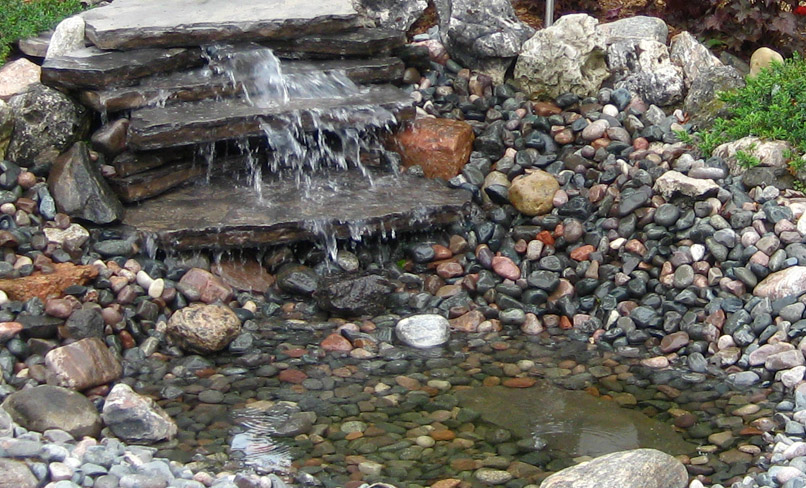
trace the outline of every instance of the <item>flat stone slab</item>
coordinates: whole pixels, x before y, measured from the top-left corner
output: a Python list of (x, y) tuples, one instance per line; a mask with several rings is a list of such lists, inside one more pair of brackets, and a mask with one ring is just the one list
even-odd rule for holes
[(194, 46), (223, 41), (254, 41), (274, 39), (293, 39), (304, 35), (335, 32), (357, 27), (359, 22), (357, 13), (349, 0), (262, 0), (258, 2), (233, 2), (229, 0), (173, 0), (169, 2), (161, 0), (117, 0), (110, 5), (90, 10), (82, 14), (86, 23), (86, 33), (91, 42), (102, 49), (132, 49), (141, 47)]
[(70, 89), (82, 88), (97, 89), (104, 88), (111, 84), (134, 84), (137, 79), (158, 73), (168, 72), (201, 66), (204, 62), (199, 48), (141, 49), (126, 52), (118, 51), (102, 51), (96, 48), (91, 47), (73, 51), (67, 56), (61, 56), (48, 59), (42, 64), (42, 83), (59, 88)]
[(158, 245), (166, 249), (183, 250), (210, 248), (256, 247), (302, 240), (324, 239), (324, 235), (357, 239), (362, 236), (428, 228), (453, 222), (469, 212), (471, 196), (467, 191), (449, 189), (435, 181), (409, 175), (373, 174), (374, 185), (358, 170), (328, 172), (315, 176), (307, 192), (296, 187), (292, 177), (278, 179), (268, 178), (263, 181), (262, 200), (254, 189), (238, 185), (229, 179), (218, 179), (209, 184), (199, 184), (179, 189), (128, 208), (123, 223), (155, 238)]
[(393, 86), (380, 85), (372, 87), (358, 94), (344, 98), (300, 99), (263, 106), (253, 106), (240, 99), (211, 100), (173, 105), (162, 108), (146, 108), (132, 112), (128, 144), (130, 149), (138, 151), (264, 135), (264, 128), (282, 129), (291, 126), (291, 120), (301, 124), (302, 130), (311, 131), (325, 124), (340, 126), (362, 125), (374, 118), (379, 107), (396, 113), (398, 120), (413, 117), (412, 101), (408, 94)]
[[(170, 103), (196, 101), (218, 97), (231, 97), (240, 92), (243, 81), (234, 85), (229, 76), (213, 73), (206, 67), (186, 72), (177, 72), (165, 75), (158, 75), (142, 80), (137, 86), (127, 86), (82, 92), (81, 101), (99, 112), (114, 112)], [(402, 78), (405, 65), (399, 58), (386, 57), (383, 58), (310, 61), (282, 61), (282, 69), (285, 74), (294, 75), (317, 71), (326, 73), (341, 70), (355, 83), (386, 83), (398, 81)]]
[(405, 32), (389, 29), (376, 28), (372, 29), (361, 29), (349, 32), (310, 35), (287, 41), (271, 41), (262, 43), (271, 49), (281, 57), (296, 59), (301, 58), (365, 57), (387, 56), (397, 49), (405, 45), (406, 41)]

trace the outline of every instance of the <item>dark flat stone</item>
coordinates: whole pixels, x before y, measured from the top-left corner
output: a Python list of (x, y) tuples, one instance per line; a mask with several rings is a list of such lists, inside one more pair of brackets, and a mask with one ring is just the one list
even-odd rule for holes
[(183, 48), (161, 49), (143, 49), (125, 52), (117, 51), (102, 51), (95, 48), (85, 48), (73, 52), (68, 56), (54, 57), (43, 62), (41, 79), (43, 83), (51, 86), (68, 89), (82, 88), (96, 89), (103, 88), (111, 84), (129, 84), (140, 78), (159, 73), (186, 69), (203, 65), (200, 48), (188, 49)]
[(343, 126), (361, 125), (372, 119), (379, 107), (392, 111), (397, 114), (399, 120), (414, 116), (410, 97), (399, 88), (388, 86), (376, 86), (358, 94), (346, 98), (303, 99), (293, 100), (288, 103), (275, 103), (264, 106), (253, 106), (240, 99), (213, 100), (173, 105), (162, 108), (147, 108), (132, 112), (129, 130), (129, 147), (133, 150), (147, 150), (262, 135), (266, 126), (276, 129), (289, 127), (289, 116), (294, 115), (295, 122), (301, 122), (302, 130), (311, 131), (325, 122)]
[[(99, 112), (114, 112), (145, 107), (151, 105), (204, 100), (209, 98), (233, 96), (240, 92), (242, 83), (233, 84), (227, 75), (212, 73), (207, 67), (187, 72), (179, 72), (147, 78), (137, 85), (82, 92), (81, 97), (83, 102)], [(341, 70), (355, 83), (386, 83), (400, 81), (405, 67), (401, 59), (388, 57), (362, 60), (284, 61), (282, 65), (283, 72), (290, 75), (302, 75), (314, 71), (326, 73)]]
[(156, 196), (187, 182), (204, 175), (206, 170), (204, 166), (187, 162), (162, 167), (149, 171), (122, 178), (115, 178), (107, 180), (112, 188), (123, 202), (130, 203), (139, 201)]
[(103, 49), (131, 49), (140, 47), (195, 46), (222, 41), (255, 41), (273, 39), (291, 39), (310, 34), (336, 32), (357, 27), (359, 20), (350, 0), (296, 0), (292, 2), (281, 0), (263, 0), (259, 2), (240, 2), (234, 3), (230, 0), (173, 0), (169, 2), (156, 2), (152, 0), (117, 0), (110, 5), (90, 10), (83, 14), (87, 36), (93, 44)]
[(469, 208), (471, 195), (467, 192), (447, 188), (435, 181), (406, 175), (374, 174), (374, 187), (358, 169), (340, 172), (332, 171), (315, 176), (309, 194), (297, 188), (292, 178), (264, 180), (262, 201), (253, 189), (235, 184), (229, 179), (214, 180), (210, 185), (201, 184), (181, 188), (127, 209), (124, 223), (156, 238), (157, 243), (165, 248), (176, 249), (251, 247), (317, 238), (316, 229), (341, 238), (427, 228), (451, 222), (463, 216)]
[(274, 50), (281, 57), (296, 58), (365, 57), (388, 56), (395, 50), (407, 44), (404, 32), (388, 29), (360, 29), (349, 32), (310, 35), (283, 42), (274, 41), (262, 43)]
[(119, 155), (112, 162), (118, 178), (123, 178), (157, 168), (191, 155), (190, 151), (184, 150), (164, 150), (162, 151), (139, 153), (126, 152)]

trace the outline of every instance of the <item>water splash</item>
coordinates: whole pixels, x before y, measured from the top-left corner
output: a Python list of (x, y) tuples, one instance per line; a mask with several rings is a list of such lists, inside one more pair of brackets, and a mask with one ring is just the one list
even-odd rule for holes
[(244, 465), (263, 473), (287, 473), (293, 461), (290, 448), (286, 445), (275, 440), (274, 436), (278, 435), (280, 426), (288, 422), (290, 417), (289, 411), (281, 408), (275, 408), (267, 410), (260, 410), (249, 408), (233, 411), (233, 419), (243, 432), (237, 433), (233, 436), (230, 445), (230, 450), (240, 454)]

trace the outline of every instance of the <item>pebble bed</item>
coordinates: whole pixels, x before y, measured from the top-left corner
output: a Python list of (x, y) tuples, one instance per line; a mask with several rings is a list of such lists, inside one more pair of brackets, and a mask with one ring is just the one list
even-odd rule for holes
[[(461, 174), (447, 184), (471, 191), (484, 209), (444, 232), (342, 249), (336, 264), (327, 264), (325, 251), (305, 245), (269, 250), (263, 260), (273, 273), (292, 261), (302, 265), (277, 273), (277, 284), (266, 294), (239, 293), (230, 305), (244, 324), (242, 333), (220, 354), (204, 357), (186, 353), (164, 336), (168, 314), (200, 298), (177, 284), (190, 267), (210, 267), (207, 256), (148, 258), (133, 235), (117, 229), (93, 229), (87, 244), (49, 242), (41, 228), (69, 228), (71, 219), (58, 213), (38, 170), (26, 171), (7, 161), (0, 166), (0, 224), (5, 259), (0, 262), (0, 277), (22, 276), (67, 261), (98, 265), (102, 273), (88, 286), (72, 286), (62, 301), (7, 301), (0, 310), (0, 322), (30, 322), (33, 316), (55, 331), (47, 316), (70, 316), (74, 304), (95, 303), (103, 310), (105, 342), (122, 356), (125, 383), (158, 401), (180, 427), (176, 440), (151, 447), (125, 446), (106, 432), (101, 440), (77, 439), (62, 431), (34, 432), (0, 421), (0, 460), (9, 474), (24, 460), (39, 483), (52, 487), (226, 487), (302, 485), (356, 486), (377, 481), (415, 488), (450, 478), (475, 486), (535, 487), (546, 474), (574, 462), (518, 440), (519, 434), (492, 427), (458, 405), (456, 390), (485, 385), (526, 386), (537, 378), (613, 400), (615, 408), (634, 408), (673, 425), (700, 448), (681, 456), (692, 478), (691, 485), (798, 488), (806, 485), (806, 383), (802, 339), (806, 332), (804, 297), (762, 298), (752, 291), (769, 274), (806, 264), (804, 197), (770, 186), (747, 189), (721, 159), (696, 160), (674, 132), (689, 129), (684, 117), (648, 107), (623, 90), (604, 89), (592, 100), (564, 94), (552, 104), (532, 104), (508, 85), (496, 86), (450, 62), (424, 73), (407, 72), (419, 112), (469, 121), (477, 133), (475, 151)], [(288, 429), (276, 442), (288, 446), (294, 465), (277, 475), (253, 475), (229, 449), (232, 435), (242, 430), (232, 413), (261, 401), (290, 402)], [(330, 317), (311, 297), (318, 279), (333, 267), (382, 275), (395, 286), (382, 313), (351, 321)], [(59, 343), (54, 337), (26, 339), (14, 334), (0, 348), (0, 398), (45, 381), (44, 353)], [(560, 185), (551, 214), (527, 218), (507, 203), (508, 183), (532, 167), (554, 174)], [(450, 341), (441, 348), (421, 350), (403, 345), (393, 335), (399, 319), (435, 313), (453, 320)], [(657, 180), (671, 170), (719, 185), (713, 196), (667, 198), (652, 189)], [(107, 388), (87, 393), (100, 409)], [(73, 335), (93, 326), (76, 319), (69, 326)]]

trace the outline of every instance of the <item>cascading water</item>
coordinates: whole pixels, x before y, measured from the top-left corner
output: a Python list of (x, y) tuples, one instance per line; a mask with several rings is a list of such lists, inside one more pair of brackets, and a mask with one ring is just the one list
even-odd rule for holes
[[(372, 186), (373, 180), (371, 172), (362, 162), (362, 154), (381, 154), (384, 150), (377, 137), (378, 133), (389, 130), (398, 122), (392, 111), (372, 105), (320, 109), (314, 108), (292, 111), (280, 118), (261, 122), (264, 139), (262, 143), (269, 148), (257, 158), (254, 153), (260, 149), (261, 144), (238, 140), (236, 147), (247, 160), (247, 183), (263, 202), (263, 179), (265, 174), (290, 176), (306, 199), (316, 199), (320, 189), (313, 181), (312, 175), (358, 168)], [(357, 85), (341, 70), (320, 71), (308, 69), (284, 72), (280, 61), (270, 49), (253, 44), (244, 46), (222, 45), (210, 46), (205, 50), (211, 72), (226, 76), (241, 98), (252, 106), (269, 108), (306, 100), (339, 100), (359, 96), (368, 90)], [(315, 219), (308, 228), (326, 248), (331, 259), (335, 260), (338, 251), (336, 238), (331, 229)], [(364, 233), (357, 229), (350, 234), (359, 236)]]

